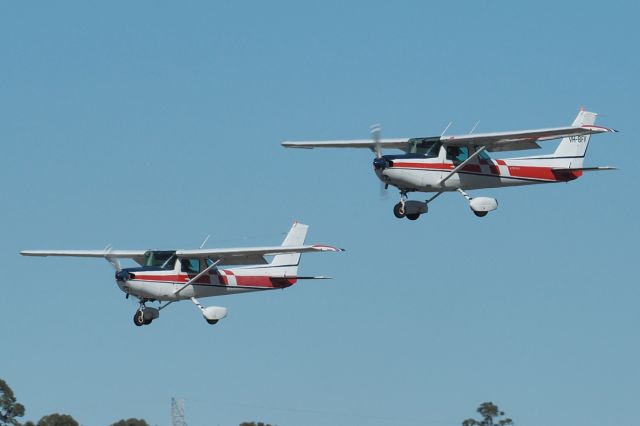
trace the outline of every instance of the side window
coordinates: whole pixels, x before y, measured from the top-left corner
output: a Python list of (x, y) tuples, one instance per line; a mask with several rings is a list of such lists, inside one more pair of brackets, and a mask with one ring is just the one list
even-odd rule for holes
[(184, 258), (182, 259), (181, 260), (181, 268), (182, 272), (193, 273), (198, 273), (200, 269), (200, 263), (199, 259), (192, 258), (188, 259)]
[(491, 158), (487, 152), (485, 151), (484, 151), (478, 155), (481, 160), (484, 160), (489, 161)]
[(425, 158), (436, 158), (439, 156), (440, 150), (442, 144), (438, 142), (437, 143), (433, 143), (430, 148), (426, 151), (425, 156)]
[(461, 162), (467, 159), (469, 155), (468, 152), (468, 148), (465, 146), (461, 147), (453, 146), (449, 146), (447, 149), (446, 159), (454, 162)]

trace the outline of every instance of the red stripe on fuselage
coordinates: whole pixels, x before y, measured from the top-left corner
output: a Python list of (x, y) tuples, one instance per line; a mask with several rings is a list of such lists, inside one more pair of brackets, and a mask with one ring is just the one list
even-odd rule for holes
[[(508, 165), (507, 168), (511, 177), (532, 179), (550, 181), (568, 181), (576, 179), (582, 175), (582, 171), (557, 171), (550, 167), (532, 166), (518, 166)], [(438, 170), (454, 170), (454, 164), (450, 163), (434, 163), (412, 162), (404, 162), (394, 161), (392, 168), (400, 169), (404, 168)], [(483, 173), (481, 166), (478, 164), (470, 164), (464, 166), (459, 172), (475, 173), (487, 175), (501, 176), (499, 167), (493, 164), (489, 164), (489, 173)], [(507, 165), (505, 160), (495, 160), (496, 164), (501, 165)], [(508, 178), (509, 176), (502, 175), (503, 177)]]
[[(290, 286), (297, 282), (296, 278), (273, 277), (267, 276), (241, 276), (233, 274), (231, 271), (224, 271), (231, 275), (235, 275), (237, 285), (241, 286), (271, 288), (282, 288)], [(195, 276), (195, 274), (191, 277), (185, 274), (173, 275), (145, 275), (137, 273), (134, 281), (164, 282), (185, 283)], [(228, 285), (227, 277), (223, 276), (212, 275), (208, 276), (204, 276), (196, 280), (195, 284), (204, 285)]]

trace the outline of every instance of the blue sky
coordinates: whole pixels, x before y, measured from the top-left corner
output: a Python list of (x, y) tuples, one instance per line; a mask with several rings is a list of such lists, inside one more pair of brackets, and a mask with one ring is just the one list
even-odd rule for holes
[[(6, 272), (0, 304), (0, 376), (9, 382), (32, 420), (55, 411), (70, 413), (84, 425), (104, 425), (125, 417), (142, 417), (157, 425), (169, 425), (170, 397), (184, 398), (189, 425), (235, 425), (251, 419), (286, 425), (420, 424), (457, 425), (486, 400), (494, 401), (521, 425), (631, 424), (637, 417), (639, 295), (636, 275), (638, 151), (638, 8), (635, 2), (513, 2), (498, 0), (461, 2), (189, 2), (5, 2), (0, 5), (0, 173), (3, 204), (0, 264)], [(623, 132), (593, 137), (586, 165), (617, 165), (620, 171), (590, 174), (574, 183), (474, 192), (499, 198), (500, 209), (480, 220), (457, 194), (443, 195), (417, 223), (393, 218), (396, 193), (381, 201), (368, 151), (287, 151), (278, 145), (285, 139), (365, 138), (372, 123), (382, 123), (383, 136), (437, 136), (452, 119), (451, 133), (466, 133), (480, 119), (478, 132), (569, 125), (581, 105), (601, 114), (598, 122)], [(311, 225), (309, 241), (346, 247), (346, 253), (303, 256), (302, 273), (334, 275), (330, 282), (304, 282), (287, 290), (206, 300), (229, 308), (230, 316), (216, 327), (207, 326), (192, 303), (175, 304), (151, 327), (135, 328), (130, 320), (137, 305), (117, 290), (110, 265), (100, 260), (22, 258), (20, 249), (196, 247), (211, 233), (210, 246), (278, 244), (294, 219)]]

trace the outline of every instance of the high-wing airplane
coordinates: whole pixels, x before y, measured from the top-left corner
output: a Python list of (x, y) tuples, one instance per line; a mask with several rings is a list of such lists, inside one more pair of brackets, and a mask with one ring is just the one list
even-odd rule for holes
[[(149, 324), (159, 316), (160, 310), (177, 301), (189, 299), (198, 307), (209, 324), (215, 324), (227, 315), (227, 308), (214, 306), (203, 307), (197, 298), (287, 288), (301, 279), (327, 279), (322, 276), (298, 276), (298, 269), (301, 253), (324, 252), (338, 252), (344, 250), (321, 244), (303, 245), (309, 226), (295, 222), (280, 246), (212, 249), (204, 248), (192, 250), (91, 250), (25, 250), (20, 253), (25, 256), (56, 256), (104, 258), (111, 263), (115, 270), (115, 279), (119, 288), (125, 293), (127, 298), (131, 295), (139, 299), (139, 307), (133, 316), (134, 325), (140, 326)], [(122, 268), (119, 259), (133, 259), (140, 267)], [(147, 307), (147, 302), (166, 302), (157, 308)], [(273, 256), (270, 262), (264, 256)], [(232, 264), (232, 268), (220, 268)]]
[[(411, 138), (380, 139), (380, 129), (377, 125), (372, 128), (372, 140), (336, 140), (332, 141), (282, 142), (283, 147), (296, 148), (368, 148), (376, 154), (373, 163), (374, 172), (387, 188), (390, 184), (400, 190), (400, 201), (393, 207), (395, 217), (415, 220), (428, 211), (428, 204), (445, 192), (457, 191), (467, 199), (471, 209), (476, 216), (481, 217), (496, 209), (498, 204), (496, 199), (487, 197), (472, 197), (465, 191), (478, 189), (571, 181), (578, 178), (586, 171), (610, 170), (614, 167), (584, 167), (583, 162), (591, 134), (617, 132), (612, 129), (594, 125), (597, 114), (581, 110), (571, 126), (565, 127), (518, 131), (460, 135)], [(554, 154), (502, 159), (491, 159), (487, 152), (513, 151), (540, 148), (539, 142), (562, 138)], [(435, 193), (424, 202), (406, 199), (409, 192)], [(392, 148), (404, 151), (403, 155), (382, 155), (381, 148)]]

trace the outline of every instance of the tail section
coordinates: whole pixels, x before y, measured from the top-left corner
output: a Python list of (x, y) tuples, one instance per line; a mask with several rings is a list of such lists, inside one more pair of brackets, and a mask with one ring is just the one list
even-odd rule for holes
[[(552, 157), (557, 158), (566, 159), (566, 168), (582, 168), (588, 144), (590, 139), (590, 135), (579, 135), (581, 136), (564, 137), (561, 141), (554, 153)], [(581, 110), (572, 124), (572, 126), (577, 127), (588, 125), (594, 125), (598, 114)]]
[[(277, 267), (282, 268), (286, 275), (296, 275), (301, 254), (299, 253), (290, 253), (288, 254), (282, 254), (274, 256), (270, 264), (270, 267)], [(308, 225), (306, 225), (295, 222), (288, 233), (281, 246), (299, 246), (303, 245), (308, 231)]]
[[(250, 282), (247, 277), (257, 280), (257, 287), (268, 289), (273, 288), (284, 288), (293, 285), (297, 280), (306, 279), (328, 279), (324, 276), (298, 276), (298, 270), (301, 253), (324, 252), (341, 252), (343, 249), (321, 244), (304, 245), (309, 226), (295, 222), (288, 233), (280, 247), (252, 248), (248, 250), (259, 251), (267, 248), (268, 253), (281, 253), (274, 255), (270, 263), (264, 265), (263, 263), (245, 267), (241, 266), (225, 272), (242, 279), (248, 287)], [(237, 280), (238, 285), (242, 284)]]

